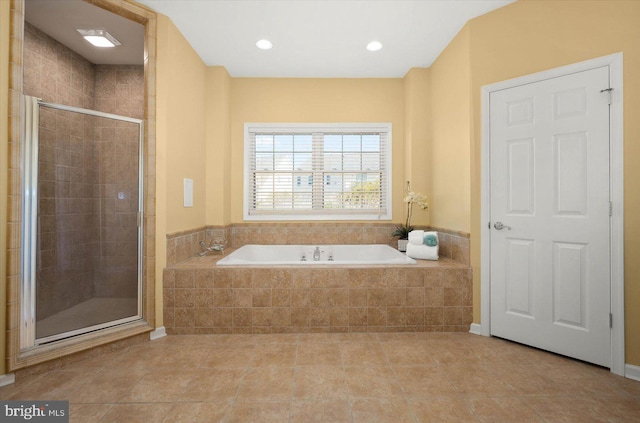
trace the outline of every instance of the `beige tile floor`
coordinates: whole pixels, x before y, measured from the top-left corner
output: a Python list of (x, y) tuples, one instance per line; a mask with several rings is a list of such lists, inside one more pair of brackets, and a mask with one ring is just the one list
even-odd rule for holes
[(70, 400), (71, 422), (145, 422), (394, 422), (640, 422), (640, 383), (614, 375), (604, 369), (498, 339), (459, 333), (435, 333), (401, 334), (374, 334), (224, 335), (171, 336), (65, 366), (41, 375), (19, 378), (15, 384), (0, 389), (1, 399)]

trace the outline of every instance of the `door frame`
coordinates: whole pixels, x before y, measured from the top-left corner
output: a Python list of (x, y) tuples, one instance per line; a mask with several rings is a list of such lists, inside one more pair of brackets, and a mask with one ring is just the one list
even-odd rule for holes
[(481, 198), (481, 319), (480, 328), (475, 328), (474, 332), (486, 336), (491, 336), (491, 268), (490, 263), (491, 231), (489, 224), (491, 219), (490, 198), (490, 94), (494, 92), (605, 66), (609, 66), (609, 74), (611, 91), (610, 124), (610, 200), (613, 204), (610, 225), (611, 243), (610, 247), (611, 279), (611, 312), (613, 320), (613, 326), (611, 330), (611, 372), (623, 376), (625, 371), (624, 304), (624, 191), (623, 166), (624, 162), (623, 147), (623, 54), (620, 52), (609, 55), (488, 85), (482, 87), (482, 101)]

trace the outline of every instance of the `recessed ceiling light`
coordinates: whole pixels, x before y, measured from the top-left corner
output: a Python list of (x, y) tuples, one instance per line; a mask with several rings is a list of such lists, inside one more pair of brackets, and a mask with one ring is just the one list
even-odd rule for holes
[(383, 44), (381, 42), (377, 41), (373, 41), (369, 43), (368, 43), (366, 47), (367, 50), (370, 51), (378, 51), (382, 49), (383, 48)]
[(256, 42), (256, 46), (260, 49), (264, 50), (268, 50), (272, 48), (273, 47), (272, 43), (269, 40), (263, 39)]
[(105, 30), (99, 29), (76, 29), (88, 42), (97, 47), (111, 47), (120, 46), (121, 44), (118, 40)]

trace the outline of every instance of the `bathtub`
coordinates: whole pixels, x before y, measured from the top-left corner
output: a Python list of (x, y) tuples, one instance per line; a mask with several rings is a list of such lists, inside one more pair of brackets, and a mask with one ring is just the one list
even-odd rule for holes
[[(365, 265), (416, 264), (416, 261), (388, 245), (380, 244), (372, 244), (368, 245), (246, 245), (236, 250), (227, 256), (217, 261), (217, 266), (246, 265)], [(314, 254), (318, 249), (320, 253), (320, 260), (314, 260)]]

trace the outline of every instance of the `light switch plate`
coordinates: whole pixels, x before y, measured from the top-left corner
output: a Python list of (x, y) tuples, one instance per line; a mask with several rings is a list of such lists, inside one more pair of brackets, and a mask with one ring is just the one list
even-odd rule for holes
[(184, 178), (184, 207), (193, 207), (193, 180), (188, 178)]

